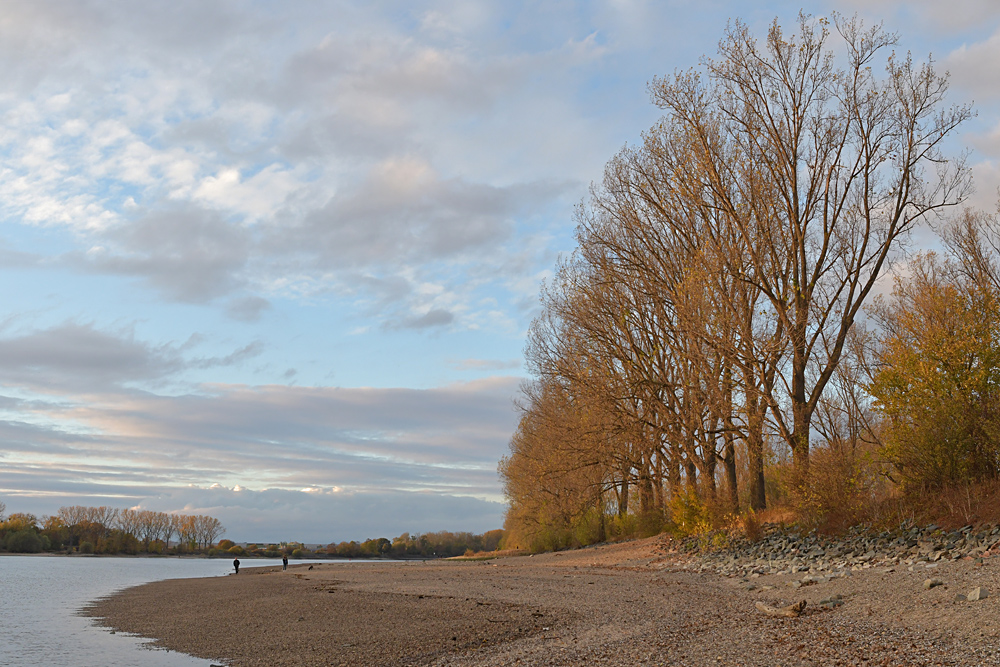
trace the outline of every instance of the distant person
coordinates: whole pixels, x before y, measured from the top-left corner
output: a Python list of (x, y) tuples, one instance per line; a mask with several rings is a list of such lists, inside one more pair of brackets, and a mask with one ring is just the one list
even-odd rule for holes
[(288, 558), (287, 554), (284, 554), (282, 559), (283, 569), (283, 571), (287, 570), (288, 562)]
[(240, 563), (239, 559), (235, 558), (233, 562), (233, 565), (235, 570), (235, 574), (238, 574)]

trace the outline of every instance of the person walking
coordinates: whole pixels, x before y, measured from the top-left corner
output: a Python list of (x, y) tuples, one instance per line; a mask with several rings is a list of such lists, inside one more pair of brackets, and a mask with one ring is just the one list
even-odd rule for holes
[(238, 574), (240, 563), (239, 559), (235, 558), (233, 562), (233, 565), (235, 570), (235, 574)]
[(288, 558), (287, 554), (284, 554), (282, 559), (283, 567), (283, 571), (287, 570), (288, 562)]

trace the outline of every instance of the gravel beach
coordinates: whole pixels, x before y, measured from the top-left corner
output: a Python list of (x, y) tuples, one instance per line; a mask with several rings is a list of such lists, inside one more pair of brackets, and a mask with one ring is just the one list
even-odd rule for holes
[[(678, 554), (669, 538), (656, 538), (571, 551), (482, 561), (447, 561), (294, 565), (287, 570), (247, 567), (237, 576), (164, 581), (132, 588), (97, 602), (83, 612), (110, 628), (153, 638), (157, 645), (237, 667), (265, 665), (749, 665), (1000, 665), (1000, 558), (866, 568), (802, 585), (802, 574), (755, 574), (750, 577), (691, 571), (691, 557)], [(798, 618), (774, 618), (759, 612), (754, 603), (781, 606), (806, 599), (806, 611)], [(991, 595), (976, 601), (956, 600), (978, 587)], [(928, 588), (929, 577), (941, 582)]]

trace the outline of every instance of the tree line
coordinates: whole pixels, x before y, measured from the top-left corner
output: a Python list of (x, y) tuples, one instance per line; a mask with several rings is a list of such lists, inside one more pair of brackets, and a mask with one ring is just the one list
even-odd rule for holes
[[(969, 106), (947, 104), (948, 77), (893, 50), (898, 37), (853, 18), (816, 19), (802, 14), (790, 34), (775, 21), (761, 40), (738, 20), (726, 29), (716, 58), (704, 58), (700, 68), (653, 80), (648, 91), (663, 115), (638, 144), (620, 150), (577, 211), (576, 250), (556, 265), (555, 276), (541, 288), (541, 311), (530, 327), (525, 354), (532, 380), (521, 388), (519, 424), (499, 468), (509, 506), (505, 525), (509, 547), (551, 548), (600, 541), (616, 534), (654, 533), (670, 523), (696, 529), (715, 515), (762, 511), (777, 498), (791, 498), (802, 506), (886, 491), (888, 483), (901, 492), (997, 476), (999, 230), (996, 217), (970, 210), (946, 220), (945, 212), (965, 201), (973, 185), (963, 157), (945, 157), (944, 143), (972, 113)], [(942, 233), (944, 254), (907, 255), (905, 243), (916, 226), (928, 224)], [(903, 268), (890, 295), (878, 298), (894, 268)]]
[(0, 549), (12, 552), (29, 553), (52, 551), (105, 554), (178, 554), (205, 553), (211, 556), (223, 556), (277, 558), (286, 555), (295, 558), (325, 556), (356, 558), (450, 557), (498, 550), (503, 539), (503, 529), (479, 534), (446, 531), (417, 534), (404, 533), (396, 538), (372, 538), (362, 541), (343, 541), (313, 550), (300, 542), (237, 545), (231, 540), (219, 538), (226, 533), (222, 523), (210, 516), (176, 514), (143, 510), (80, 506), (61, 507), (55, 515), (40, 518), (28, 513), (5, 515), (6, 505), (0, 501)]
[(126, 508), (72, 506), (60, 508), (57, 514), (39, 519), (34, 515), (26, 513), (14, 513), (4, 519), (5, 506), (0, 502), (0, 546), (8, 551), (24, 552), (57, 551), (76, 551), (82, 553), (115, 554), (160, 553), (195, 553), (209, 550), (226, 531), (218, 519), (209, 516), (175, 514)]
[(371, 538), (362, 542), (350, 541), (329, 544), (324, 553), (335, 557), (356, 558), (387, 557), (395, 558), (418, 557), (434, 558), (439, 557), (451, 557), (483, 552), (492, 552), (500, 548), (503, 537), (503, 530), (498, 529), (481, 534), (475, 534), (468, 532), (451, 532), (445, 531), (411, 535), (407, 532), (391, 540), (387, 538)]

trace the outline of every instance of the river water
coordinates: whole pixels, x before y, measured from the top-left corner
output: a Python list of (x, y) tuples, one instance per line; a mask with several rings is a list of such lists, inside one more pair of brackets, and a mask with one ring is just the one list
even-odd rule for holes
[[(112, 634), (106, 629), (94, 626), (94, 619), (78, 616), (79, 610), (90, 602), (124, 588), (161, 579), (223, 576), (232, 570), (231, 561), (210, 559), (14, 556), (2, 556), (0, 560), (0, 666), (39, 666), (66, 665), (132, 667), (139, 665), (146, 667), (209, 667), (212, 662), (164, 650), (148, 650), (143, 639), (122, 634)], [(273, 565), (269, 561), (247, 561), (246, 566)]]

